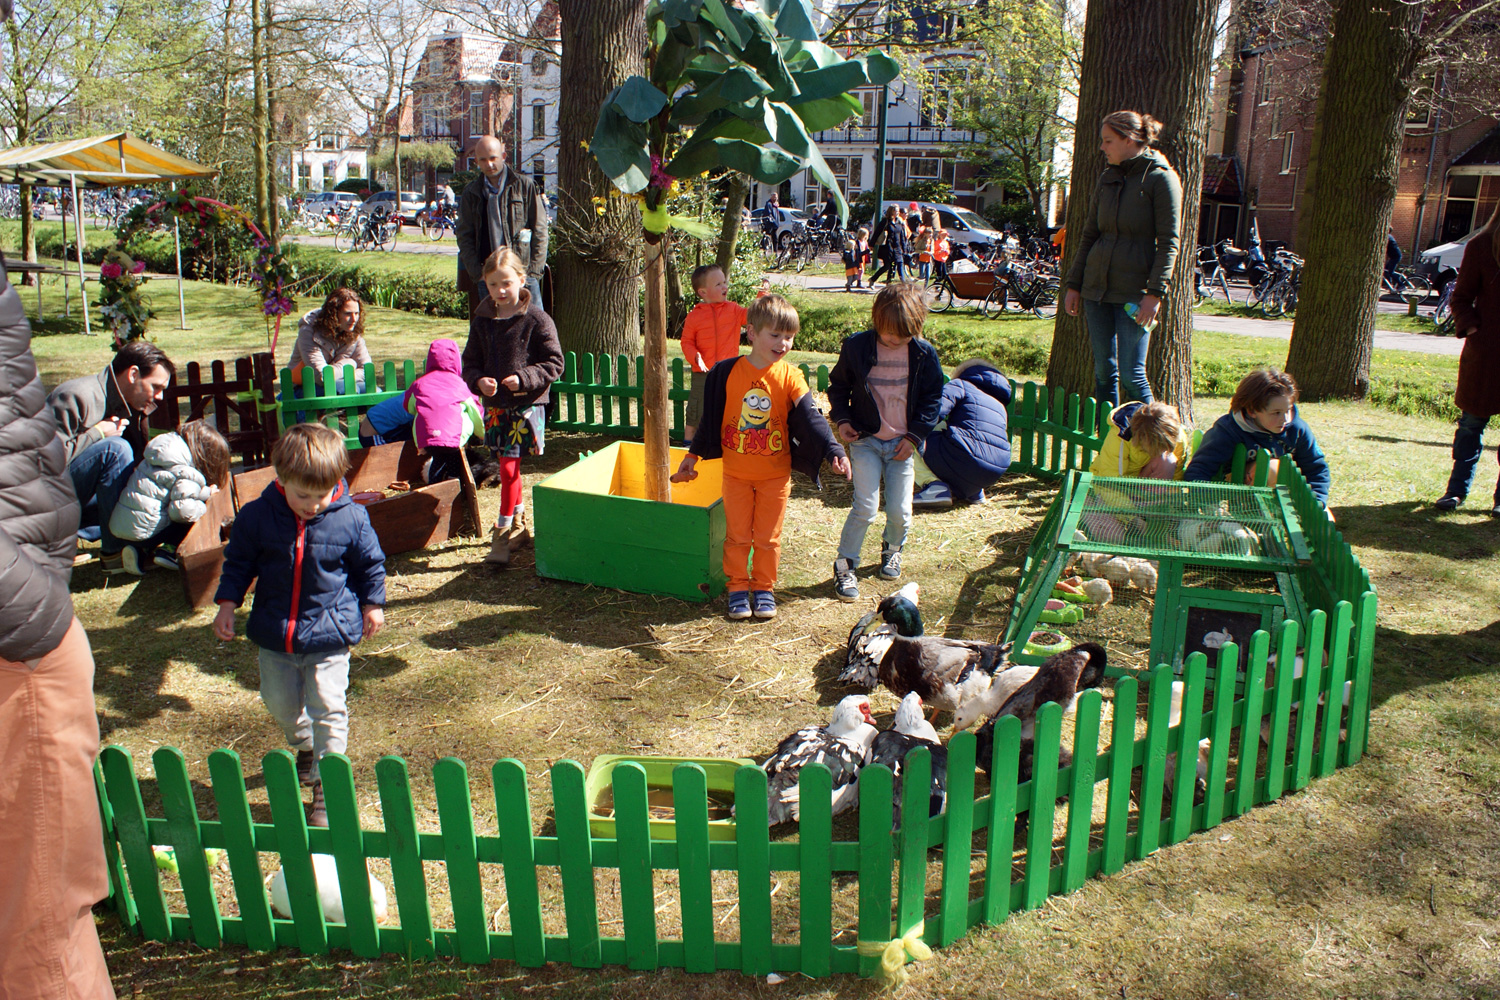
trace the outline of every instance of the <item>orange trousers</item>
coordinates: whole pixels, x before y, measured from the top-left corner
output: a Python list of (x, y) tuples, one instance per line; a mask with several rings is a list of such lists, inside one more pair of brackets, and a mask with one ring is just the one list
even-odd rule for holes
[(111, 1000), (115, 997), (90, 908), (108, 894), (108, 879), (92, 767), (98, 751), (99, 733), (93, 695), (94, 661), (85, 631), (76, 618), (60, 645), (31, 669), (25, 664), (0, 659), (0, 860), (0, 1000)]
[(726, 524), (723, 565), (730, 592), (752, 590), (774, 591), (779, 563), (780, 538), (790, 492), (790, 476), (754, 481), (735, 478), (726, 472), (723, 477), (723, 496)]

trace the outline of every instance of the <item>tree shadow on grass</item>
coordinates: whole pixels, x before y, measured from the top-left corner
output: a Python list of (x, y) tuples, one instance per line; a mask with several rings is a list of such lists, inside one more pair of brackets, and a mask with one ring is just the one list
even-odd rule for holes
[(1460, 561), (1471, 561), (1489, 558), (1500, 550), (1500, 519), (1485, 518), (1477, 523), (1466, 515), (1479, 515), (1487, 512), (1489, 504), (1471, 505), (1457, 514), (1437, 512), (1427, 501), (1403, 501), (1386, 504), (1340, 506), (1333, 508), (1345, 541), (1354, 546), (1397, 552), (1408, 552)]
[(1372, 710), (1396, 695), (1426, 687), (1445, 684), (1468, 677), (1500, 674), (1500, 619), (1481, 628), (1452, 633), (1410, 633), (1377, 625), (1374, 649), (1371, 701)]

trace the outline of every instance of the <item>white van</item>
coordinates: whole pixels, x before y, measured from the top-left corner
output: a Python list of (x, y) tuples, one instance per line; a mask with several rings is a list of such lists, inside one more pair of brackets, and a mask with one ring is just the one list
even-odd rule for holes
[[(917, 202), (919, 212), (934, 211), (941, 226), (948, 231), (950, 244), (985, 244), (1002, 241), (1002, 235), (992, 224), (971, 210), (955, 206), (924, 202)], [(881, 215), (890, 206), (896, 206), (903, 220), (911, 214), (910, 201), (887, 200), (882, 204)], [(873, 231), (874, 220), (869, 223)]]

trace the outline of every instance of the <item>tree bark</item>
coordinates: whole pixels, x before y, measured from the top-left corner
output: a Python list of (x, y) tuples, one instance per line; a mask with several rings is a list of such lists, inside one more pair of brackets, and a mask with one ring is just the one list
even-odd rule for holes
[[(1177, 405), (1185, 421), (1192, 422), (1191, 294), (1208, 117), (1217, 0), (1089, 0), (1085, 23), (1076, 136), (1074, 146), (1063, 273), (1070, 267), (1087, 220), (1097, 207), (1095, 191), (1106, 160), (1098, 149), (1100, 121), (1110, 112), (1126, 108), (1149, 114), (1164, 123), (1158, 147), (1178, 172), (1183, 190), (1179, 252), (1170, 285), (1174, 293), (1163, 302), (1148, 353), (1147, 373), (1157, 399)], [(1082, 316), (1071, 318), (1059, 309), (1046, 382), (1088, 396), (1094, 387), (1092, 350)]]
[(647, 234), (645, 238), (645, 326), (646, 336), (643, 390), (644, 474), (645, 499), (670, 503), (669, 434), (671, 421), (666, 364), (666, 257), (669, 251), (669, 235)]
[(735, 252), (741, 227), (741, 218), (749, 191), (749, 178), (737, 170), (730, 174), (726, 206), (717, 246), (715, 262), (724, 273), (727, 278), (731, 276), (731, 269), (735, 261)]
[(600, 107), (609, 91), (642, 68), (645, 47), (645, 0), (559, 0), (562, 41), (562, 56), (558, 146), (559, 198), (557, 223), (552, 232), (554, 270), (559, 291), (552, 310), (564, 351), (636, 354), (640, 351), (639, 273), (640, 215), (635, 202), (619, 197), (586, 148), (593, 135)]
[(1344, 0), (1334, 13), (1332, 36), (1325, 57), (1304, 202), (1310, 206), (1305, 227), (1298, 227), (1306, 261), (1286, 367), (1296, 381), (1303, 399), (1360, 398), (1368, 393), (1374, 323), (1386, 241), (1398, 179), (1398, 164), (1413, 76), (1423, 49), (1420, 30), (1428, 5), (1424, 0)]
[[(275, 82), (272, 71), (272, 55), (275, 50), (272, 38), (273, 22), (273, 0), (263, 0), (265, 23), (262, 35), (262, 69), (264, 76), (265, 104), (265, 144), (268, 229), (264, 232), (273, 245), (279, 242), (281, 218), (275, 147), (277, 101), (275, 95)], [(296, 190), (294, 177), (291, 189)]]
[(269, 200), (266, 154), (266, 114), (263, 71), (264, 57), (264, 35), (262, 21), (261, 0), (251, 0), (251, 63), (253, 83), (252, 140), (252, 156), (254, 172), (254, 193), (256, 221), (263, 234), (270, 229)]

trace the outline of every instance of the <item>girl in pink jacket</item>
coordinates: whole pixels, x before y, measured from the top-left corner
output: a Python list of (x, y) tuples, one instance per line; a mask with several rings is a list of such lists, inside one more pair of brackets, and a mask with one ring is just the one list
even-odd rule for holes
[(424, 466), (424, 477), (429, 484), (460, 476), (462, 447), (471, 437), (483, 437), (483, 419), (477, 400), (462, 377), (461, 351), (455, 340), (439, 339), (430, 345), (424, 374), (413, 382), (403, 398), (407, 411), (415, 416), (413, 431), (415, 443), (430, 459)]

